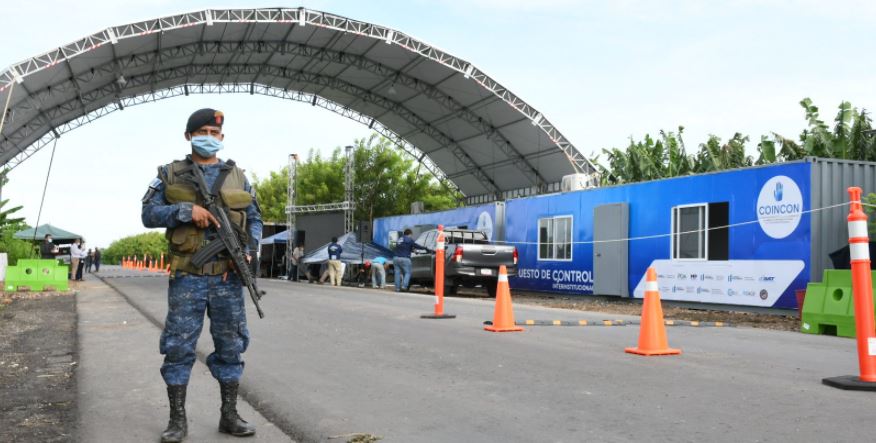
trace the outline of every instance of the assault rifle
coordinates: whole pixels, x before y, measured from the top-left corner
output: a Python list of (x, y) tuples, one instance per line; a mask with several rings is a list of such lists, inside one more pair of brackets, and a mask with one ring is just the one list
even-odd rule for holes
[(196, 267), (201, 267), (218, 254), (227, 251), (234, 269), (238, 274), (243, 284), (247, 289), (260, 318), (264, 318), (264, 314), (259, 304), (259, 300), (266, 293), (257, 288), (255, 277), (247, 262), (245, 253), (239, 238), (235, 232), (225, 210), (216, 203), (216, 193), (230, 170), (230, 168), (220, 172), (212, 191), (208, 188), (202, 171), (196, 164), (192, 163), (191, 170), (193, 181), (204, 202), (204, 206), (219, 222), (220, 226), (216, 229), (219, 238), (211, 241), (192, 256), (191, 263)]

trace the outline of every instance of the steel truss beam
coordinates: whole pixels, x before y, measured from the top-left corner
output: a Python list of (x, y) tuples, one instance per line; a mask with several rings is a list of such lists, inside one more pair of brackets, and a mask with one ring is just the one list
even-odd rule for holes
[(458, 191), (455, 184), (446, 180), (443, 171), (412, 144), (390, 129), (375, 121), (369, 116), (361, 114), (333, 101), (301, 91), (287, 91), (277, 88), (257, 84), (254, 89), (248, 84), (184, 84), (168, 88), (154, 91), (142, 95), (121, 98), (106, 105), (55, 127), (56, 137), (53, 132), (48, 132), (9, 160), (7, 164), (11, 170), (61, 135), (124, 108), (176, 97), (192, 94), (238, 93), (243, 94), (255, 94), (305, 103), (328, 110), (366, 126), (371, 125), (371, 129), (389, 140), (412, 158), (421, 159), (421, 164), (440, 181)]
[(287, 206), (285, 210), (287, 214), (318, 213), (319, 212), (346, 211), (354, 209), (352, 202), (348, 201), (343, 202), (329, 203), (324, 204), (302, 205)]
[[(479, 135), (485, 136), (509, 158), (509, 164), (516, 165), (535, 187), (546, 182), (532, 165), (499, 130), (451, 97), (433, 86), (363, 57), (301, 44), (284, 42), (214, 42), (194, 43), (133, 55), (104, 63), (78, 75), (73, 75), (32, 95), (12, 106), (24, 111), (42, 109), (52, 96), (73, 91), (78, 95), (83, 108), (80, 84), (90, 81), (97, 75), (104, 75), (116, 78), (118, 68), (128, 72), (144, 66), (153, 66), (153, 75), (159, 59), (170, 62), (199, 56), (206, 46), (211, 54), (234, 54), (269, 51), (290, 54), (322, 61), (340, 63), (367, 71), (379, 76), (397, 78), (398, 82), (437, 102), (452, 113), (481, 131)], [(265, 68), (282, 69), (285, 75), (286, 69), (275, 65), (250, 65), (245, 66), (261, 66), (253, 78), (262, 75)], [(470, 173), (480, 168), (465, 154), (471, 162), (463, 161)], [(416, 132), (428, 132), (422, 127), (417, 127)], [(459, 152), (453, 152), (457, 157), (461, 156)]]
[[(285, 254), (286, 256), (286, 275), (289, 280), (293, 280), (296, 276), (292, 276), (292, 254), (298, 240), (296, 236), (297, 231), (296, 226), (296, 219), (295, 212), (290, 211), (286, 211), (287, 219), (287, 241)], [(288, 172), (287, 203), (287, 207), (296, 205), (296, 192), (297, 166), (298, 158), (297, 154), (289, 154)]]
[[(158, 83), (179, 83), (186, 79), (199, 78), (208, 78), (212, 76), (248, 77), (260, 70), (264, 76), (289, 79), (295, 82), (331, 88), (366, 101), (392, 113), (412, 126), (424, 128), (423, 132), (450, 150), (461, 164), (472, 171), (472, 175), (476, 177), (490, 193), (498, 195), (501, 191), (492, 179), (471, 158), (460, 145), (439, 129), (433, 127), (419, 115), (391, 100), (335, 78), (297, 71), (293, 71), (271, 65), (267, 66), (243, 64), (239, 65), (190, 65), (176, 67), (128, 78), (126, 88), (137, 90), (147, 86), (151, 91)], [(1, 152), (8, 153), (9, 145), (16, 146), (27, 145), (26, 138), (45, 126), (51, 126), (53, 122), (63, 120), (65, 116), (76, 113), (77, 109), (72, 106), (79, 103), (78, 97), (43, 111), (45, 116), (39, 116), (31, 120), (32, 123), (19, 128), (0, 144)], [(116, 96), (114, 84), (108, 84), (81, 95), (90, 105), (110, 101)], [(253, 89), (248, 82), (241, 85)]]
[[(202, 25), (211, 26), (217, 23), (282, 23), (301, 26), (312, 26), (384, 41), (436, 62), (471, 79), (522, 114), (548, 135), (551, 140), (566, 156), (577, 172), (596, 173), (595, 167), (539, 112), (468, 62), (458, 58), (396, 30), (327, 13), (300, 8), (296, 9), (273, 8), (269, 9), (236, 9), (206, 10), (181, 14), (108, 28), (51, 51), (13, 65), (0, 73), (0, 93), (15, 81), (20, 82), (29, 75), (53, 66), (58, 63), (94, 50), (106, 44), (114, 44), (123, 39), (136, 38), (151, 34)], [(22, 153), (31, 150), (31, 146), (23, 147), (15, 146)], [(486, 131), (487, 135), (493, 140), (496, 134)], [(494, 143), (501, 143), (501, 138), (495, 138)], [(34, 144), (46, 138), (42, 135)], [(96, 112), (92, 109), (87, 115)]]
[(354, 176), (355, 152), (353, 146), (348, 146), (345, 148), (346, 152), (345, 177), (345, 203), (348, 207), (344, 210), (345, 228), (345, 234), (354, 231), (354, 213), (355, 209), (354, 186)]

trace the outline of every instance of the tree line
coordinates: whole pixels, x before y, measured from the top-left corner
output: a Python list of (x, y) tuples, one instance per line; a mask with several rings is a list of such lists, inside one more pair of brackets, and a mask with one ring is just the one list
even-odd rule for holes
[[(396, 148), (390, 140), (375, 134), (368, 138), (355, 140), (353, 153), (354, 161), (354, 180), (355, 220), (370, 221), (380, 217), (408, 213), (412, 202), (423, 201), (426, 211), (437, 211), (460, 206), (464, 197), (453, 187), (422, 168), (414, 160)], [(299, 162), (296, 169), (296, 205), (308, 205), (345, 201), (344, 191), (346, 156), (338, 146), (328, 158), (311, 149), (306, 160)], [(272, 171), (264, 178), (253, 175), (253, 183), (262, 212), (264, 221), (281, 223), (286, 221), (287, 190), (289, 173), (288, 166), (276, 171)]]
[(643, 140), (637, 141), (631, 138), (628, 146), (624, 149), (603, 149), (607, 164), (600, 162), (599, 155), (591, 159), (600, 173), (601, 184), (621, 184), (702, 173), (802, 159), (809, 156), (855, 160), (876, 161), (876, 137), (872, 132), (872, 121), (867, 110), (853, 107), (850, 102), (844, 101), (839, 105), (832, 127), (821, 118), (818, 107), (808, 97), (800, 101), (807, 124), (795, 140), (776, 133), (761, 136), (755, 148), (756, 158), (748, 154), (749, 136), (736, 132), (725, 142), (717, 135), (710, 135), (706, 141), (699, 144), (695, 153), (688, 153), (683, 137), (684, 127), (680, 126), (675, 132), (661, 130), (656, 138), (646, 134)]

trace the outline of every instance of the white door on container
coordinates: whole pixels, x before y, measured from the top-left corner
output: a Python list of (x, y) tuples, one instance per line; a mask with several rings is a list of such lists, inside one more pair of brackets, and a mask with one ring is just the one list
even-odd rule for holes
[(629, 297), (628, 263), (628, 241), (629, 209), (627, 203), (616, 203), (598, 206), (594, 208), (594, 229), (593, 262), (594, 294)]

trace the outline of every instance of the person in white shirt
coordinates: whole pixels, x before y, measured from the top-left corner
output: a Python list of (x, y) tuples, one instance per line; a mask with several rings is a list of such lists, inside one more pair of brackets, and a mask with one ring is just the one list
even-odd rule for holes
[(70, 247), (71, 263), (71, 277), (77, 281), (81, 281), (84, 262), (84, 259), (87, 253), (82, 245), (81, 239), (76, 239)]
[(300, 261), (304, 254), (304, 248), (302, 244), (298, 244), (293, 250), (292, 255), (291, 278), (288, 279), (291, 281), (299, 281), (299, 271)]

